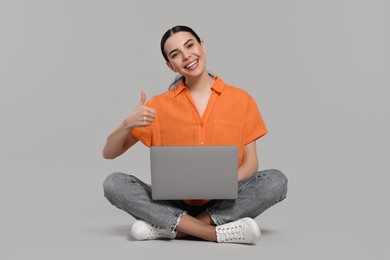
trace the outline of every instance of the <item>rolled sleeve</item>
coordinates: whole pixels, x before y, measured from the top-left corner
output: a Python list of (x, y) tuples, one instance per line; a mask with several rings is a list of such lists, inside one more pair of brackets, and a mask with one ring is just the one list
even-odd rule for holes
[(244, 127), (243, 138), (244, 144), (247, 144), (261, 137), (267, 133), (268, 133), (268, 131), (258, 108), (254, 100), (251, 96), (249, 96), (246, 117), (244, 121)]

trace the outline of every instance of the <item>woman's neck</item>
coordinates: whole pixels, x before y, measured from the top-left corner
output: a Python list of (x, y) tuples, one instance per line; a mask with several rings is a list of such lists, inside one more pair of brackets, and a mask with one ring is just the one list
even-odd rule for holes
[(215, 83), (214, 82), (213, 78), (209, 75), (207, 71), (206, 71), (199, 76), (195, 78), (186, 78), (185, 83), (186, 87), (187, 86), (191, 93), (200, 93), (210, 91), (211, 86)]

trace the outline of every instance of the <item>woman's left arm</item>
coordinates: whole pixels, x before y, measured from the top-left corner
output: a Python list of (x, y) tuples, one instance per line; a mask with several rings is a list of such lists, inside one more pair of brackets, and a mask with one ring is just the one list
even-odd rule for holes
[(244, 146), (244, 150), (243, 161), (241, 165), (238, 170), (238, 182), (239, 182), (248, 178), (254, 174), (258, 170), (259, 164), (258, 166), (258, 161), (256, 147), (256, 143), (257, 142), (253, 141)]

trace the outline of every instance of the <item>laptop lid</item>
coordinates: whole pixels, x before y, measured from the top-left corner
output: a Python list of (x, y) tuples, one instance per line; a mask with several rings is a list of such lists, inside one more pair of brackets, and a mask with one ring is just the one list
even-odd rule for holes
[(152, 198), (156, 200), (163, 199), (230, 199), (236, 199), (238, 190), (238, 146), (152, 146), (150, 149)]

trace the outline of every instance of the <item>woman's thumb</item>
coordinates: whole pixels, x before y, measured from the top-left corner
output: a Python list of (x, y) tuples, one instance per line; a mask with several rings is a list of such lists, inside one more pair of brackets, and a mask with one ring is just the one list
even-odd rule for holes
[(141, 91), (141, 96), (139, 101), (138, 106), (144, 106), (146, 100), (146, 96), (144, 92), (145, 91)]

